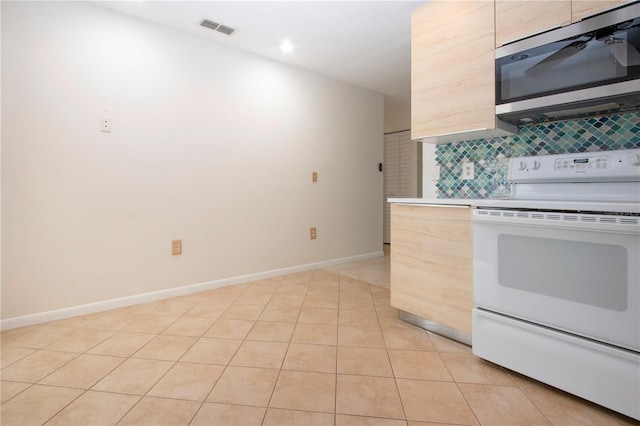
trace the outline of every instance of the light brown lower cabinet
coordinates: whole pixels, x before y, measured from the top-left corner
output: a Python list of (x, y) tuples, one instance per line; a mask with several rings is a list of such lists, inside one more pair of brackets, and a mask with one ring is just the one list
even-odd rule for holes
[(472, 265), (473, 261), (471, 207), (391, 204), (391, 305), (399, 309), (462, 332), (471, 335), (471, 313), (473, 306), (473, 282)]

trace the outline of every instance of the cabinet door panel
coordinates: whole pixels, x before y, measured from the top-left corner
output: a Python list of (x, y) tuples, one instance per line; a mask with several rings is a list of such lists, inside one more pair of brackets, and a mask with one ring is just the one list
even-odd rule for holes
[(556, 27), (567, 25), (571, 23), (571, 0), (539, 1), (531, 1), (497, 0), (495, 5), (496, 25), (496, 46), (500, 46), (506, 43), (522, 38)]
[(436, 1), (427, 4), (412, 13), (412, 77), (412, 109), (412, 139), (443, 134), (463, 132), (478, 129), (491, 129), (496, 127), (495, 109), (494, 60), (494, 12), (493, 1)]
[(573, 0), (572, 7), (572, 22), (577, 22), (587, 17), (629, 2), (629, 0)]
[(470, 334), (471, 330), (471, 311), (473, 307), (472, 258), (472, 229), (470, 208), (458, 208), (394, 205), (392, 207), (391, 238), (391, 304), (395, 307)]

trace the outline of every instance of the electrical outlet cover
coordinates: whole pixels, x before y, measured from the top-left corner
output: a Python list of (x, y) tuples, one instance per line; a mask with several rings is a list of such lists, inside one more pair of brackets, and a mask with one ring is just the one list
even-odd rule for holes
[(465, 180), (473, 180), (474, 178), (474, 163), (472, 162), (466, 162), (462, 164), (462, 179)]
[(100, 122), (101, 131), (104, 132), (110, 132), (112, 131), (111, 124), (111, 118), (109, 117), (101, 117)]

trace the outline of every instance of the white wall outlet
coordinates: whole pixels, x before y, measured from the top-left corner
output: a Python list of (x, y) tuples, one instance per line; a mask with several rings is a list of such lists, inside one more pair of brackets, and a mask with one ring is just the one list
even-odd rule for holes
[(101, 117), (100, 122), (101, 133), (102, 132), (111, 132), (111, 118), (109, 117)]
[(432, 174), (431, 179), (433, 181), (439, 181), (440, 177), (440, 165), (435, 165), (432, 170)]
[(464, 162), (462, 165), (462, 179), (465, 180), (473, 180), (474, 178), (474, 163), (472, 162)]

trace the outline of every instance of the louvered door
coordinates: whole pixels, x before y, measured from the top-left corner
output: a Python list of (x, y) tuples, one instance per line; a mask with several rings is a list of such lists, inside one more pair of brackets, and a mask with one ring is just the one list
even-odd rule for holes
[(386, 134), (384, 140), (384, 226), (383, 239), (384, 243), (390, 243), (390, 205), (386, 200), (389, 198), (414, 198), (418, 196), (418, 166), (417, 143), (410, 139), (410, 131), (405, 131)]

